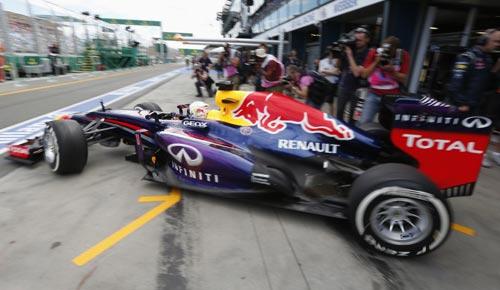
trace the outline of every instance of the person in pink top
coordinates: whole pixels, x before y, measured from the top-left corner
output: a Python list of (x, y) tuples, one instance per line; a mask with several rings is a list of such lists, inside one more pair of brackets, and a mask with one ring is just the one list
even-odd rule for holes
[[(300, 98), (305, 99), (306, 104), (317, 109), (321, 109), (322, 106), (327, 95), (323, 89), (324, 87), (321, 86), (320, 82), (317, 82), (314, 76), (314, 73), (305, 73), (298, 67), (294, 65), (289, 65), (287, 68), (287, 73), (289, 84), (285, 85), (292, 93)], [(316, 73), (316, 78), (320, 78), (320, 75)], [(329, 80), (324, 79), (325, 83)]]
[[(408, 52), (400, 48), (400, 40), (394, 36), (389, 36), (382, 42), (382, 47), (377, 49), (373, 48), (369, 51), (367, 56), (362, 66), (357, 66), (358, 73), (363, 78), (367, 78), (370, 85), (369, 92), (364, 104), (362, 114), (360, 120), (360, 124), (372, 122), (379, 110), (382, 97), (386, 95), (397, 95), (401, 94), (401, 87), (406, 81), (409, 72), (410, 58)], [(353, 54), (348, 48), (345, 53), (349, 54)]]

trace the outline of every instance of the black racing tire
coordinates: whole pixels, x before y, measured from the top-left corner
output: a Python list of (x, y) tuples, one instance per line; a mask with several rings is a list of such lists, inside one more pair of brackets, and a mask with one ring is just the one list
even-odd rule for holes
[(141, 110), (154, 111), (158, 111), (162, 112), (163, 111), (161, 107), (156, 103), (152, 102), (145, 102), (137, 104), (134, 107), (135, 110)]
[(45, 130), (43, 138), (45, 160), (53, 171), (59, 174), (67, 174), (80, 173), (86, 165), (88, 156), (88, 148), (85, 136), (81, 126), (77, 121), (71, 120), (59, 120), (50, 122)]
[(426, 254), (436, 249), (443, 244), (449, 234), (452, 222), (452, 217), (449, 205), (433, 182), (415, 168), (404, 164), (388, 163), (372, 167), (355, 180), (351, 189), (347, 213), (354, 233), (362, 245), (371, 250), (391, 256), (418, 256)]

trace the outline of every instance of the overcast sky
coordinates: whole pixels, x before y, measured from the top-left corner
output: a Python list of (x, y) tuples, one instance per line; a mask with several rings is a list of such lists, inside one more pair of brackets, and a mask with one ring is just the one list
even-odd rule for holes
[(118, 18), (148, 20), (157, 20), (162, 21), (163, 31), (168, 32), (188, 32), (193, 33), (197, 37), (221, 37), (220, 32), (220, 22), (216, 21), (216, 16), (217, 12), (221, 11), (225, 0), (119, 0), (48, 0), (51, 2), (76, 11), (88, 11), (93, 14), (97, 14), (104, 18)]

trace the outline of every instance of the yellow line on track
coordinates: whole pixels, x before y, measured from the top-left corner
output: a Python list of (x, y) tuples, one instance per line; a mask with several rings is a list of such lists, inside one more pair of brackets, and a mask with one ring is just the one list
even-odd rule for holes
[(58, 87), (65, 86), (73, 84), (82, 83), (96, 80), (113, 77), (120, 76), (133, 73), (137, 71), (126, 71), (128, 72), (123, 72), (115, 74), (101, 76), (85, 79), (73, 81), (65, 82), (63, 83), (50, 85), (31, 88), (23, 89), (19, 90), (0, 93), (0, 96), (10, 95), (23, 93), (41, 90)]
[(145, 196), (139, 198), (139, 202), (163, 202), (143, 215), (122, 228), (87, 250), (72, 260), (73, 263), (79, 266), (82, 266), (95, 258), (119, 242), (130, 234), (134, 232), (160, 214), (180, 201), (181, 197), (180, 191), (177, 189), (173, 189), (169, 195), (155, 196)]
[(458, 224), (454, 224), (456, 223), (452, 224), (452, 229), (463, 234), (470, 236), (474, 236), (476, 235), (476, 231), (474, 229)]

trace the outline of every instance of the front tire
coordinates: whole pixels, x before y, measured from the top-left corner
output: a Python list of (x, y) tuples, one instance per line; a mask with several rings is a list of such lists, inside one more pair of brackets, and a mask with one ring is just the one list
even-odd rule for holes
[(155, 111), (163, 112), (160, 106), (156, 103), (152, 102), (144, 102), (142, 103), (136, 104), (134, 107), (135, 110)]
[(86, 139), (82, 129), (79, 123), (73, 120), (58, 120), (50, 123), (45, 130), (43, 138), (44, 142), (44, 152), (45, 160), (53, 171), (59, 174), (65, 174), (80, 173), (87, 163), (88, 149)]
[(369, 169), (354, 182), (351, 191), (348, 213), (353, 230), (363, 246), (381, 253), (394, 256), (417, 256), (429, 253), (444, 243), (451, 227), (451, 214), (446, 200), (442, 198), (439, 190), (427, 177), (411, 166), (400, 164), (382, 164)]

